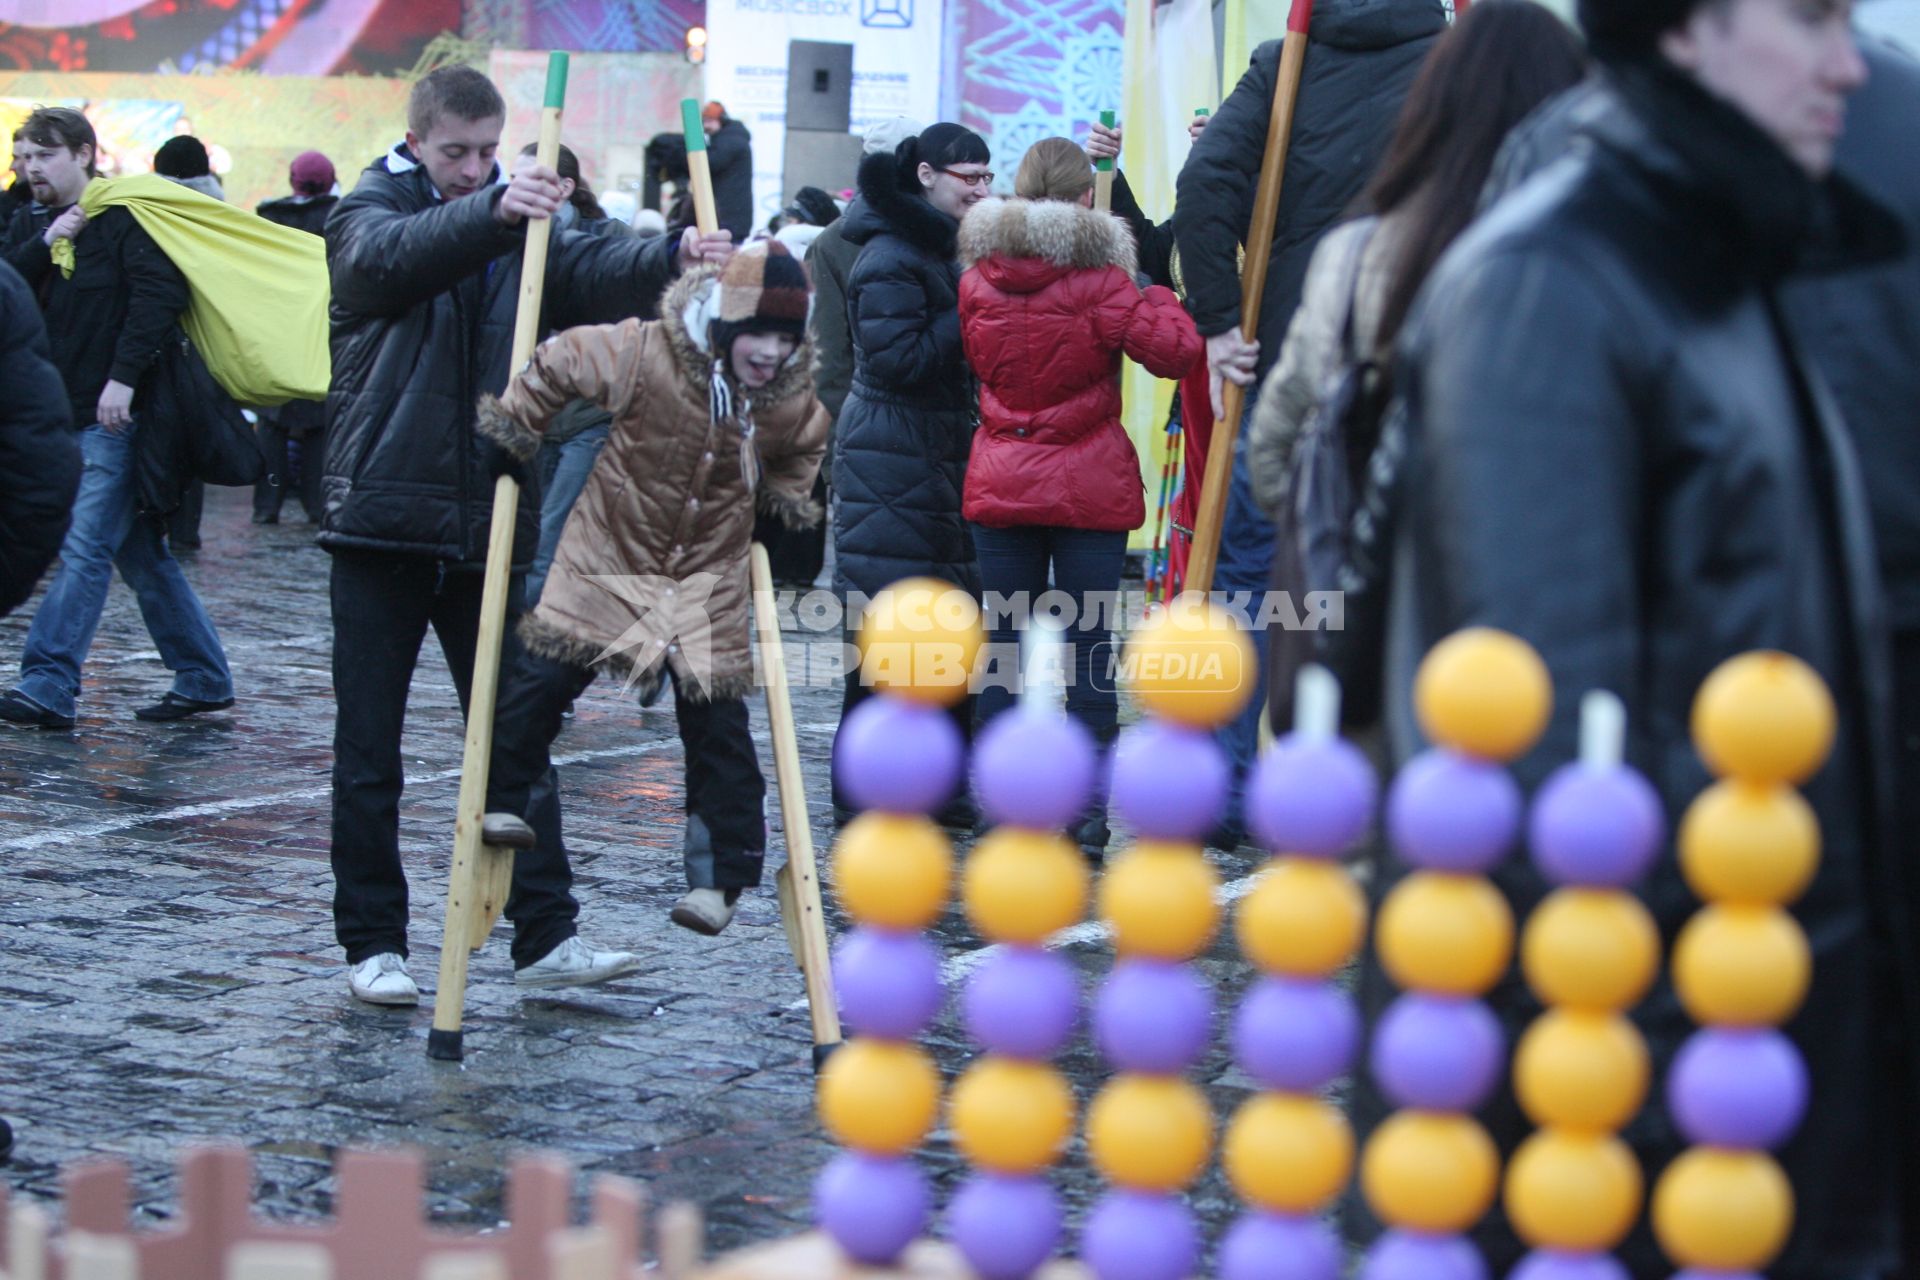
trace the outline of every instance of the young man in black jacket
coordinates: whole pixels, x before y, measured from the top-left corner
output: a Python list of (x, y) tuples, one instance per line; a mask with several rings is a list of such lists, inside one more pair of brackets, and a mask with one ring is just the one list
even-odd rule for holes
[(729, 232), (737, 242), (743, 242), (754, 228), (753, 161), (750, 132), (743, 123), (727, 115), (723, 105), (716, 101), (707, 103), (703, 110), (703, 129), (708, 139), (709, 162), (713, 183), (716, 214), (721, 228)]
[[(411, 676), (429, 626), (437, 634), (464, 707), (471, 683), (494, 482), (508, 462), (474, 433), (476, 402), (506, 387), (527, 219), (552, 217), (564, 198), (557, 173), (525, 157), (505, 183), (495, 160), (506, 108), (495, 86), (473, 69), (448, 66), (419, 82), (410, 101), (407, 140), (369, 168), (327, 223), (334, 379), (329, 399), (321, 545), (331, 553), (336, 723), (332, 832), (336, 933), (346, 951), (353, 995), (380, 1004), (417, 1004), (418, 989), (406, 971), (407, 887), (398, 844), (398, 805), (403, 782), (400, 740)], [(544, 294), (543, 328), (555, 329), (646, 314), (681, 268), (730, 253), (726, 236), (611, 240), (562, 230), (551, 239)], [(518, 855), (506, 915), (516, 925), (512, 953), (520, 985), (575, 985), (606, 980), (637, 967), (637, 956), (588, 948), (575, 934), (576, 912), (550, 775), (531, 813), (536, 844)], [(515, 572), (524, 573), (536, 548), (538, 490), (523, 486), (514, 543)], [(519, 645), (509, 624), (502, 666), (517, 661)]]
[[(1173, 224), (1188, 307), (1206, 341), (1217, 417), (1225, 379), (1253, 387), (1278, 358), (1319, 237), (1347, 211), (1376, 167), (1409, 88), (1448, 17), (1439, 0), (1323, 0), (1315, 5), (1257, 331), (1249, 337), (1241, 331), (1242, 294), (1237, 249), (1248, 236), (1267, 137), (1282, 41), (1269, 41), (1254, 50), (1249, 68), (1196, 141), (1179, 176)], [(1238, 437), (1213, 590), (1259, 594), (1269, 582), (1277, 534), (1253, 497), (1245, 458), (1245, 430)], [(1240, 835), (1239, 782), (1256, 753), (1258, 724), (1266, 702), (1263, 661), (1260, 689), (1239, 718), (1220, 735), (1235, 764), (1235, 803), (1216, 844), (1235, 845)], [(1248, 395), (1245, 413), (1251, 414), (1257, 395)], [(1193, 413), (1209, 412), (1207, 406), (1184, 406)]]
[[(80, 111), (43, 107), (27, 119), (16, 146), (25, 160), (34, 203), (16, 214), (7, 238), (6, 257), (41, 298), (55, 366), (60, 370), (74, 423), (88, 424), (80, 437), (86, 464), (56, 576), (30, 627), (17, 687), (0, 698), (0, 719), (32, 728), (72, 728), (83, 664), (101, 616), (114, 566), (134, 592), (161, 659), (176, 677), (162, 701), (134, 712), (140, 720), (172, 720), (233, 705), (233, 689), (227, 660), (211, 620), (166, 547), (159, 524), (136, 513), (136, 461), (140, 423), (134, 407), (135, 389), (176, 329), (189, 298), (185, 280), (128, 211), (111, 207), (91, 221), (76, 203), (94, 174), (96, 142), (92, 127)], [(63, 238), (72, 242), (72, 274), (53, 262), (52, 246)]]

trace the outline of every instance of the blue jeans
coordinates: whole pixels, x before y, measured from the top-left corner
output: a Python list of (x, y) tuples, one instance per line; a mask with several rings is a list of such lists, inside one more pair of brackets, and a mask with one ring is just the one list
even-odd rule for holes
[(539, 544), (525, 584), (526, 607), (530, 609), (539, 599), (566, 522), (585, 485), (600, 452), (608, 439), (609, 427), (602, 426), (588, 428), (559, 444), (543, 443), (539, 455), (542, 491)]
[[(1229, 603), (1236, 608), (1244, 602), (1249, 619), (1258, 617), (1261, 597), (1270, 585), (1278, 533), (1253, 497), (1246, 448), (1252, 414), (1251, 405), (1236, 439), (1234, 460), (1213, 585), (1214, 596), (1237, 596)], [(1236, 831), (1244, 830), (1241, 801), (1245, 778), (1255, 761), (1259, 748), (1258, 725), (1268, 703), (1265, 629), (1255, 626), (1248, 634), (1255, 647), (1257, 682), (1254, 695), (1240, 715), (1219, 730), (1217, 736), (1233, 767), (1233, 781), (1225, 826)]]
[(164, 543), (162, 527), (135, 512), (135, 424), (117, 434), (93, 424), (80, 434), (84, 467), (58, 569), (29, 630), (16, 691), (47, 710), (66, 717), (74, 716), (84, 663), (103, 611), (114, 566), (134, 593), (146, 625), (165, 666), (175, 673), (173, 693), (197, 701), (222, 701), (233, 695), (229, 666), (213, 624)]
[[(1101, 603), (1099, 594), (1116, 597), (1120, 589), (1127, 537), (1126, 533), (1045, 526), (994, 528), (973, 524), (972, 532), (984, 593), (1010, 596), (1022, 592), (1027, 610), (1051, 588), (1072, 596), (1077, 611), (1064, 639), (1071, 648), (1072, 666), (1066, 696), (1067, 709), (1103, 744), (1113, 740), (1118, 712), (1111, 660), (1111, 603)], [(1011, 705), (1013, 692), (1000, 682), (983, 685), (977, 699), (976, 725), (983, 726)], [(1017, 612), (1014, 617), (994, 616), (990, 638), (998, 653), (1016, 654), (1025, 615)]]

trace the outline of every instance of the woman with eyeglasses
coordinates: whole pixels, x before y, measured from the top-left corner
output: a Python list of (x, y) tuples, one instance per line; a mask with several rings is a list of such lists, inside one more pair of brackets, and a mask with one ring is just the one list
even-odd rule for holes
[[(1068, 631), (1067, 707), (1104, 746), (1117, 735), (1117, 700), (1100, 658), (1111, 645), (1110, 616), (1120, 589), (1128, 533), (1145, 521), (1140, 461), (1121, 421), (1120, 367), (1123, 353), (1162, 378), (1181, 379), (1198, 363), (1204, 345), (1190, 316), (1170, 288), (1136, 285), (1137, 252), (1133, 234), (1120, 217), (1093, 209), (1094, 177), (1088, 153), (1066, 138), (1039, 140), (1024, 156), (1015, 183), (1016, 200), (984, 202), (962, 227), (960, 311), (965, 350), (981, 385), (981, 413), (966, 480), (964, 512), (970, 521), (987, 592), (1034, 602), (1053, 588), (1071, 596), (1075, 609)], [(1103, 806), (1088, 812), (1075, 833), (1090, 861), (1103, 858), (1109, 837)], [(981, 688), (976, 717), (982, 726), (1011, 703), (1011, 691), (997, 684)], [(1012, 647), (1022, 617), (992, 618), (994, 644)]]
[[(979, 577), (971, 538), (961, 510), (963, 482), (976, 414), (975, 390), (961, 341), (957, 236), (968, 211), (988, 197), (993, 179), (988, 145), (979, 135), (957, 124), (940, 123), (861, 163), (856, 184), (862, 199), (847, 216), (845, 238), (860, 248), (847, 285), (847, 316), (855, 351), (852, 384), (838, 424), (833, 458), (835, 587), (841, 594), (871, 597), (901, 578), (930, 574), (977, 593)], [(862, 700), (866, 692), (858, 670), (848, 673), (843, 714)], [(963, 729), (972, 712), (970, 699), (954, 712)], [(836, 815), (849, 816), (836, 786)]]

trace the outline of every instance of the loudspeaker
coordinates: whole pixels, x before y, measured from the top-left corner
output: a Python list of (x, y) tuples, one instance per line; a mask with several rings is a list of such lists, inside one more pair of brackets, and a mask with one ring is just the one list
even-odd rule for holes
[(854, 51), (852, 44), (799, 40), (789, 42), (789, 55), (785, 127), (789, 130), (808, 130), (847, 134), (851, 125), (851, 83)]
[(840, 132), (788, 129), (785, 135), (783, 183), (783, 201), (789, 202), (801, 186), (816, 186), (833, 194), (853, 186), (862, 155), (864, 140), (862, 135)]

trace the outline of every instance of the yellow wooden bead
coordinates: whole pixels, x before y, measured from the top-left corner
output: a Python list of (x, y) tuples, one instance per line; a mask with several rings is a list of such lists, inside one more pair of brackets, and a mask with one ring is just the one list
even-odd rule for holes
[(1816, 816), (1802, 795), (1787, 786), (1724, 780), (1698, 796), (1685, 813), (1678, 835), (1680, 864), (1689, 886), (1703, 900), (1771, 906), (1786, 905), (1798, 899), (1814, 877), (1820, 854), (1820, 832)]
[(1345, 1117), (1337, 1108), (1316, 1097), (1276, 1093), (1257, 1094), (1239, 1108), (1229, 1125), (1223, 1142), (1222, 1163), (1239, 1197), (1262, 1209), (1285, 1214), (1316, 1213), (1340, 1193), (1350, 1177), (1354, 1155), (1354, 1138)]
[(1639, 1002), (1656, 977), (1660, 958), (1660, 939), (1651, 915), (1635, 896), (1619, 891), (1571, 888), (1558, 890), (1543, 901), (1529, 919), (1522, 940), (1521, 965), (1528, 984), (1544, 1002), (1571, 1008), (1613, 1013)]
[(956, 1144), (972, 1163), (999, 1173), (1027, 1173), (1053, 1163), (1072, 1132), (1074, 1116), (1073, 1096), (1067, 1082), (1056, 1070), (1041, 1064), (989, 1057), (971, 1066), (952, 1089), (949, 1117)]
[(1615, 1137), (1548, 1130), (1534, 1134), (1515, 1152), (1508, 1171), (1505, 1190), (1505, 1208), (1518, 1236), (1534, 1248), (1582, 1252), (1609, 1251), (1618, 1245), (1637, 1219), (1643, 1197), (1643, 1180), (1638, 1162), (1625, 1144)]
[(1807, 938), (1797, 923), (1783, 911), (1767, 907), (1710, 905), (1695, 915), (1682, 930), (1673, 948), (1673, 984), (1688, 1014), (1698, 1023), (1743, 1027), (1776, 1026), (1787, 1020), (1801, 1006), (1811, 978), (1811, 957)]
[(1377, 1129), (1365, 1147), (1361, 1165), (1362, 1190), (1376, 1215), (1388, 1225), (1432, 1233), (1461, 1233), (1478, 1221), (1491, 1205), (1497, 1188), (1499, 1161), (1496, 1148), (1484, 1130), (1470, 1117), (1454, 1114), (1401, 1111), (1392, 1116)]
[(1242, 954), (1266, 973), (1308, 978), (1328, 976), (1350, 961), (1363, 941), (1368, 916), (1364, 894), (1340, 865), (1330, 861), (1292, 857), (1275, 860), (1258, 878), (1254, 887), (1235, 908), (1235, 933)]
[(1718, 665), (1702, 685), (1693, 703), (1691, 727), (1695, 744), (1710, 770), (1719, 776), (1766, 784), (1794, 784), (1805, 780), (1827, 760), (1835, 733), (1835, 709), (1829, 690), (1809, 665), (1792, 655), (1771, 650), (1741, 654)]
[(1115, 1078), (1090, 1104), (1085, 1131), (1090, 1155), (1097, 1168), (1111, 1182), (1130, 1189), (1172, 1192), (1189, 1184), (1204, 1168), (1210, 1151), (1212, 1119), (1206, 1096), (1190, 1082), (1176, 1077), (1125, 1075)]
[(1258, 678), (1257, 659), (1252, 645), (1233, 614), (1213, 603), (1198, 604), (1185, 595), (1149, 617), (1128, 636), (1122, 659), (1123, 682), (1153, 715), (1193, 728), (1216, 728), (1233, 719), (1253, 696)]
[(926, 576), (899, 580), (876, 595), (866, 607), (857, 637), (863, 679), (874, 689), (887, 691), (911, 701), (938, 706), (955, 705), (967, 695), (973, 668), (985, 639), (979, 604), (971, 594), (950, 583)]
[(940, 1095), (940, 1076), (931, 1059), (917, 1047), (905, 1043), (856, 1038), (843, 1044), (826, 1062), (818, 1087), (818, 1111), (830, 1134), (842, 1145), (873, 1154), (898, 1154), (919, 1145), (936, 1119)]
[(1114, 928), (1116, 952), (1123, 955), (1175, 960), (1189, 959), (1207, 947), (1217, 929), (1220, 910), (1216, 898), (1218, 880), (1199, 846), (1155, 841), (1140, 841), (1110, 865), (1100, 881), (1097, 898), (1097, 913)]
[(1509, 967), (1513, 940), (1513, 913), (1500, 892), (1483, 877), (1424, 871), (1409, 875), (1391, 891), (1381, 908), (1376, 926), (1376, 948), (1390, 977), (1403, 988), (1446, 995), (1477, 996), (1490, 989)]
[(1419, 666), (1414, 689), (1416, 715), (1423, 730), (1434, 742), (1485, 759), (1507, 761), (1525, 753), (1543, 732), (1552, 708), (1552, 687), (1546, 666), (1530, 645), (1509, 633), (1484, 626), (1455, 632), (1433, 648)]
[(1695, 1147), (1679, 1156), (1658, 1179), (1653, 1197), (1651, 1218), (1655, 1236), (1671, 1261), (1677, 1266), (1727, 1272), (1758, 1271), (1771, 1264), (1785, 1244), (1793, 1223), (1794, 1207), (1791, 1185), (1776, 1163), (1764, 1153)]
[(836, 895), (847, 912), (861, 922), (885, 928), (914, 929), (925, 927), (940, 915), (950, 895), (953, 857), (950, 840), (935, 823), (924, 817), (868, 811), (845, 826), (834, 845), (830, 875)]
[(1058, 833), (1000, 827), (980, 840), (967, 857), (962, 874), (962, 897), (968, 919), (983, 936), (995, 942), (1033, 944), (1084, 919), (1089, 887), (1087, 862), (1079, 847)]
[(1606, 1134), (1622, 1127), (1640, 1110), (1649, 1085), (1650, 1059), (1643, 1037), (1631, 1023), (1617, 1015), (1556, 1009), (1545, 1014), (1525, 1032), (1514, 1055), (1513, 1079), (1516, 1095), (1529, 1118), (1538, 1126)]

